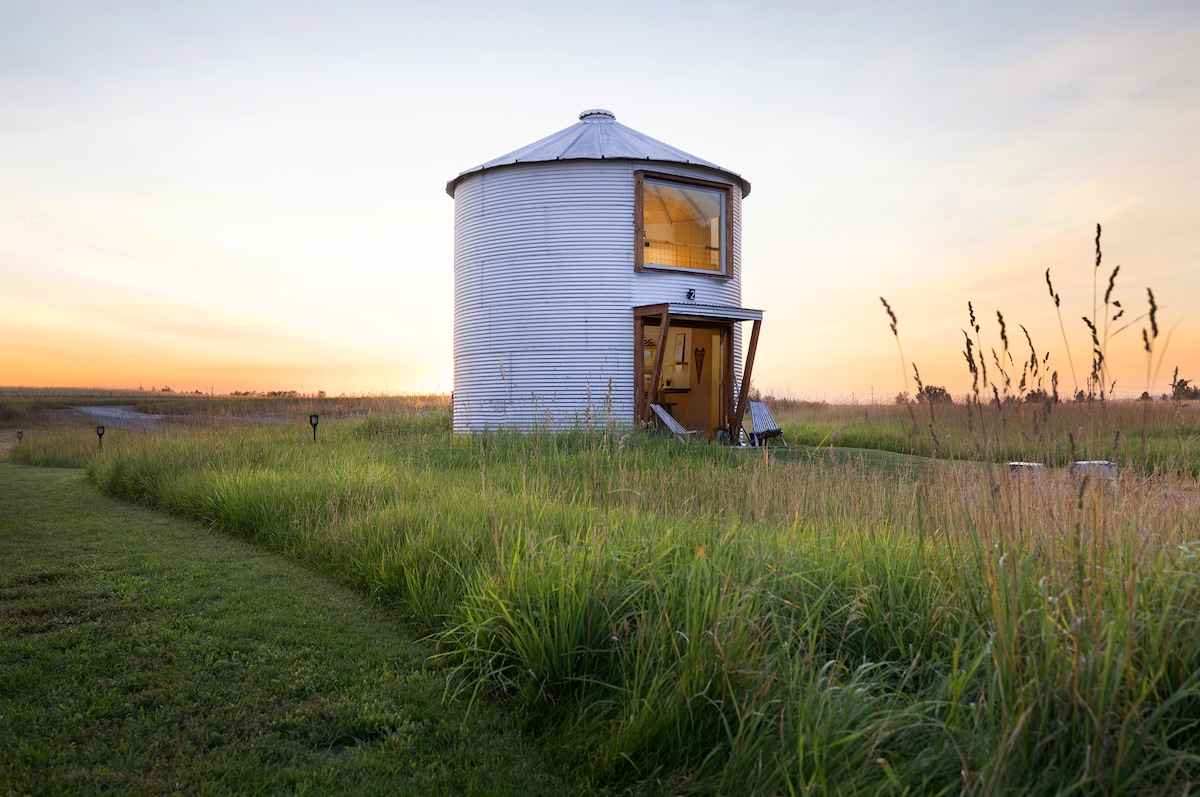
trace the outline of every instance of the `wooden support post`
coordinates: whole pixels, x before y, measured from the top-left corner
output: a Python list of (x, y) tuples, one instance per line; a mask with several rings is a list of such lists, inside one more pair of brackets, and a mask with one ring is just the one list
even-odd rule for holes
[(647, 394), (644, 384), (644, 356), (645, 326), (643, 317), (635, 312), (634, 323), (634, 345), (633, 349), (635, 356), (633, 379), (634, 377), (634, 393), (635, 413), (634, 417), (640, 420), (646, 414), (647, 400)]
[(731, 443), (737, 444), (730, 428), (735, 407), (735, 401), (734, 368), (735, 364), (734, 341), (734, 324), (730, 322), (722, 328), (721, 334), (722, 338), (722, 366), (721, 376), (723, 384), (721, 390), (722, 411), (721, 420), (722, 426), (729, 435)]
[(731, 442), (735, 445), (739, 441), (742, 423), (747, 404), (747, 400), (761, 324), (761, 320), (754, 320), (737, 402), (731, 430)]
[(670, 321), (668, 309), (664, 306), (661, 314), (660, 331), (651, 378), (649, 393), (649, 398), (642, 417), (642, 421), (649, 421), (650, 410), (649, 405), (659, 403), (658, 386), (661, 376), (662, 366), (665, 355), (665, 349)]

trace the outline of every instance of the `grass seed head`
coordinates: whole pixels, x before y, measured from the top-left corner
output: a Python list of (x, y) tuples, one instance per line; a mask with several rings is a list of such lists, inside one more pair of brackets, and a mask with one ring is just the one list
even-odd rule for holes
[(1156, 339), (1159, 333), (1156, 319), (1157, 307), (1154, 295), (1151, 289), (1147, 287), (1150, 308), (1149, 315), (1152, 331), (1152, 337)]
[(884, 297), (881, 296), (880, 299), (890, 319), (890, 328), (893, 334), (898, 337), (898, 321), (892, 309)]
[(1104, 298), (1104, 302), (1106, 306), (1110, 304), (1110, 298), (1115, 286), (1115, 280), (1120, 269), (1120, 265), (1117, 265), (1110, 275), (1107, 289)]
[(1048, 286), (1050, 296), (1053, 298), (1057, 309), (1060, 305), (1060, 296), (1054, 292), (1050, 276), (1050, 270), (1048, 267), (1044, 275)]
[(1023, 324), (1020, 327), (1025, 336), (1030, 349), (1031, 354), (1029, 364), (1031, 374), (1035, 376), (1038, 374), (1039, 368), (1038, 358), (1029, 332)]

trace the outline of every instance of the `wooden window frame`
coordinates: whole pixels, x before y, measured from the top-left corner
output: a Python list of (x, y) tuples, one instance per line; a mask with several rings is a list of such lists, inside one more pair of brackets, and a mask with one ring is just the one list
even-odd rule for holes
[[(705, 276), (717, 279), (731, 279), (734, 275), (733, 242), (734, 238), (733, 214), (733, 186), (729, 184), (645, 170), (635, 170), (635, 197), (634, 220), (635, 224), (634, 271), (651, 271)], [(663, 266), (644, 263), (644, 253), (646, 248), (644, 222), (644, 181), (648, 178), (653, 180), (720, 191), (724, 193), (723, 222), (721, 257), (721, 271), (714, 271), (696, 268)]]

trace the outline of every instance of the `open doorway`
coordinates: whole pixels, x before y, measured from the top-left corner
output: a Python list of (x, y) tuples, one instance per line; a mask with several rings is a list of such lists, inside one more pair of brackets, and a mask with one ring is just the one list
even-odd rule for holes
[[(663, 407), (686, 428), (696, 430), (701, 437), (712, 438), (719, 430), (728, 428), (732, 393), (732, 358), (725, 356), (730, 347), (732, 324), (690, 323), (671, 323), (665, 337), (665, 349), (658, 379), (656, 403)], [(643, 403), (651, 400), (651, 381), (662, 335), (661, 324), (645, 323), (643, 329), (642, 344), (638, 359), (642, 364), (642, 385)]]
[[(642, 422), (650, 422), (652, 403), (661, 406), (686, 428), (705, 438), (722, 437), (731, 443), (738, 440), (763, 312), (745, 308), (687, 303), (665, 303), (634, 307), (635, 416)], [(742, 383), (735, 398), (735, 323), (753, 321), (741, 377)]]

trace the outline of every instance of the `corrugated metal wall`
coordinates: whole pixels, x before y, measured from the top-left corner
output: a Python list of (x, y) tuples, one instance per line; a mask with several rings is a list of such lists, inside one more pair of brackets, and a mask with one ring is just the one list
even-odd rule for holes
[[(634, 173), (637, 168), (714, 180), (714, 172), (673, 163), (582, 160), (536, 163), (484, 170), (465, 179), (455, 190), (454, 425), (456, 432), (496, 428), (567, 427), (605, 422), (609, 415), (617, 421), (632, 422), (634, 410), (633, 306), (685, 300), (688, 288), (695, 289), (697, 303), (740, 305), (740, 189), (733, 185), (733, 279), (717, 279), (692, 273), (634, 272)], [(741, 373), (741, 334), (735, 324), (736, 379)]]

